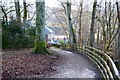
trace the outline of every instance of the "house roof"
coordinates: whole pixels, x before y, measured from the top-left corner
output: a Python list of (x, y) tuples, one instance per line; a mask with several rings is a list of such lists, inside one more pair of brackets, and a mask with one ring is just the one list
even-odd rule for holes
[(45, 33), (49, 34), (54, 33), (54, 31), (46, 26), (45, 27)]
[(46, 26), (50, 29), (53, 30), (56, 35), (65, 35), (65, 34), (64, 30), (60, 27), (50, 26)]

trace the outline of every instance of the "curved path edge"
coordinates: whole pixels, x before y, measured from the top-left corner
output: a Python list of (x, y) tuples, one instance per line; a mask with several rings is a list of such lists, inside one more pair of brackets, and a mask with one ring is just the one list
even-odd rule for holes
[(102, 76), (99, 69), (98, 68), (95, 63), (84, 55), (76, 53), (77, 52), (74, 52), (63, 50), (56, 48), (50, 48), (50, 50), (61, 57), (61, 61), (60, 61), (59, 65), (56, 66), (57, 70), (58, 71), (54, 74), (49, 76), (49, 78), (93, 78), (91, 79), (98, 78), (102, 78)]

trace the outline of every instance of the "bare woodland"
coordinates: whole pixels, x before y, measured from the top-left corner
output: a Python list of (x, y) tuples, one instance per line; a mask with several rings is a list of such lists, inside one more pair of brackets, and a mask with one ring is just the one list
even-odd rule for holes
[[(68, 41), (68, 44), (71, 48), (75, 45), (81, 47), (85, 45), (90, 46), (96, 48), (109, 55), (113, 60), (119, 64), (117, 64), (119, 71), (120, 69), (120, 20), (120, 1), (118, 0), (103, 0), (97, 1), (99, 0), (94, 0), (90, 2), (88, 0), (88, 5), (87, 2), (83, 0), (79, 0), (78, 2), (75, 0), (67, 0), (65, 1), (57, 0), (58, 4), (59, 3), (58, 7), (50, 7), (45, 5), (45, 0), (41, 0), (41, 2), (37, 1), (33, 3), (32, 2), (28, 2), (24, 0), (22, 4), (20, 4), (20, 0), (16, 0), (8, 2), (3, 0), (4, 1), (0, 1), (0, 20), (2, 20), (2, 47), (4, 48), (8, 47), (12, 48), (21, 47), (32, 47), (32, 53), (49, 53), (47, 49), (47, 45), (45, 41), (45, 37), (44, 28), (46, 24), (49, 25), (60, 27), (62, 28)], [(30, 25), (33, 24), (32, 26)]]

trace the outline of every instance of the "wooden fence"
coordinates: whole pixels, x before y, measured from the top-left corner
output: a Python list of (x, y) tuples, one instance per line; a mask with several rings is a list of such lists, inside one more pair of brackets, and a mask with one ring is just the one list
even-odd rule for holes
[(80, 52), (85, 55), (90, 59), (97, 65), (101, 72), (105, 80), (120, 80), (120, 73), (119, 73), (117, 68), (115, 64), (111, 58), (109, 57), (111, 56), (109, 56), (105, 53), (95, 48), (89, 46), (85, 46), (79, 47), (79, 45), (73, 45), (70, 47), (67, 45), (63, 45), (62, 48), (64, 49), (71, 50), (75, 51)]

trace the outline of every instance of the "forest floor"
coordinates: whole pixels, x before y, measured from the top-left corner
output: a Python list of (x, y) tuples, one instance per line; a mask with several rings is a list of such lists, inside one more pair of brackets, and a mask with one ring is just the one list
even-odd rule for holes
[(43, 79), (46, 75), (48, 76), (52, 74), (52, 72), (55, 72), (56, 70), (57, 69), (53, 66), (57, 65), (57, 64), (59, 61), (59, 56), (54, 54), (55, 55), (51, 55), (37, 54), (32, 54), (29, 52), (33, 49), (29, 48), (24, 48), (22, 49), (6, 49), (1, 52), (3, 52), (2, 57), (2, 66), (3, 72), (2, 77), (5, 78), (11, 78), (9, 77), (16, 78), (37, 78), (35, 77), (39, 78), (38, 77), (42, 78), (43, 76)]

